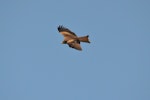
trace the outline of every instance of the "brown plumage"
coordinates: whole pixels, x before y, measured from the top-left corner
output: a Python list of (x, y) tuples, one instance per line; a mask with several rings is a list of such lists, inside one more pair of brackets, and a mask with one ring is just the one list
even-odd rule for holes
[(60, 25), (59, 27), (58, 25), (58, 30), (64, 37), (64, 41), (63, 39), (62, 44), (68, 44), (69, 47), (79, 50), (83, 50), (82, 49), (80, 45), (80, 42), (90, 43), (89, 39), (88, 38), (89, 36), (88, 35), (86, 36), (79, 37), (73, 32), (67, 28)]

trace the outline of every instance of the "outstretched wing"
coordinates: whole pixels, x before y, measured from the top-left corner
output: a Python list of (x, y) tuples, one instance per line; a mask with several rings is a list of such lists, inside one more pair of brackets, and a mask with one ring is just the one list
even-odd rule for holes
[(77, 38), (76, 34), (67, 28), (60, 25), (59, 27), (58, 25), (58, 31), (64, 36), (64, 40), (67, 41), (71, 39), (73, 39)]
[(80, 45), (80, 42), (78, 41), (72, 41), (74, 42), (70, 42), (66, 43), (70, 46), (69, 47), (79, 50), (83, 50), (82, 49)]

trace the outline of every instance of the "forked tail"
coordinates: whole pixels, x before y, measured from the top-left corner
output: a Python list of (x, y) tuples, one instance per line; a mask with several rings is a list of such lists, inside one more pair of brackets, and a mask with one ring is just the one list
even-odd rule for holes
[(83, 42), (90, 43), (89, 38), (88, 40), (89, 35), (81, 37), (77, 38), (79, 39), (79, 41)]

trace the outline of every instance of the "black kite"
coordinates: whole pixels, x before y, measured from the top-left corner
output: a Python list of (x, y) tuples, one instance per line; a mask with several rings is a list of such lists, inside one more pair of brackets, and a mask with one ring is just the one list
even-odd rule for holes
[(58, 25), (58, 30), (64, 37), (64, 41), (63, 39), (62, 44), (68, 44), (69, 47), (79, 50), (83, 50), (82, 49), (80, 45), (80, 42), (90, 43), (89, 39), (88, 38), (89, 36), (88, 35), (86, 36), (79, 37), (73, 32), (67, 28), (60, 25), (59, 27)]

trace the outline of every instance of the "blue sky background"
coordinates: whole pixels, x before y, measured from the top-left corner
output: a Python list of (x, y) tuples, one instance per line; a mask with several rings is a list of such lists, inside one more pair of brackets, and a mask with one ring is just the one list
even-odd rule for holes
[[(0, 0), (0, 75), (0, 100), (150, 100), (150, 0)], [(75, 32), (78, 36), (88, 35), (90, 36), (91, 44), (81, 43), (83, 51), (78, 51), (70, 48), (66, 45), (61, 44), (63, 37), (58, 33), (57, 28), (58, 25), (63, 25)]]

